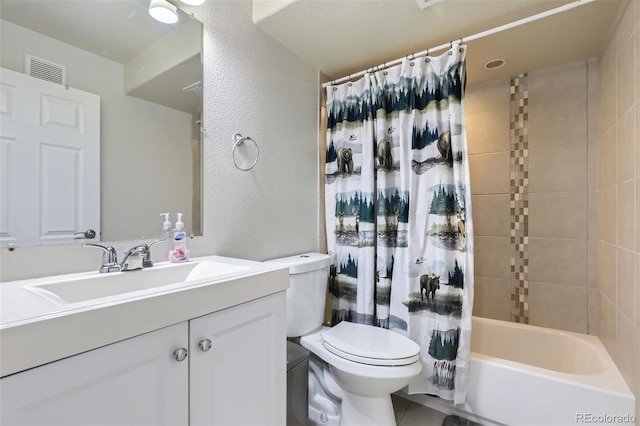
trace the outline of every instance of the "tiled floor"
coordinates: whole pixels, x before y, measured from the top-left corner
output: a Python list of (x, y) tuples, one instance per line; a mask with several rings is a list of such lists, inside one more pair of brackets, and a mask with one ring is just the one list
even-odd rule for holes
[(407, 400), (392, 394), (392, 399), (396, 420), (398, 426), (441, 426), (447, 414), (437, 411), (416, 403)]

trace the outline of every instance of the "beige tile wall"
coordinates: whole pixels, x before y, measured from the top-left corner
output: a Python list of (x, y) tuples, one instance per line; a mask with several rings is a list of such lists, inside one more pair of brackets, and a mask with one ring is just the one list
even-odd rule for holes
[(594, 242), (597, 246), (598, 335), (613, 358), (636, 397), (636, 414), (640, 412), (640, 209), (640, 62), (640, 8), (637, 2), (630, 1), (620, 19), (599, 62), (600, 92), (597, 113), (597, 138), (594, 151), (597, 167), (595, 185), (591, 188), (594, 193), (598, 218), (596, 222), (597, 233), (594, 237)]
[[(586, 333), (589, 329), (589, 298), (596, 294), (589, 291), (588, 244), (589, 221), (588, 170), (589, 161), (588, 126), (589, 73), (587, 60), (528, 73), (529, 103), (528, 129), (529, 145), (528, 153), (529, 169), (528, 189), (529, 195), (529, 319), (531, 324)], [(509, 78), (504, 78), (468, 86), (465, 104), (468, 139), (475, 239), (475, 292), (474, 315), (510, 320), (512, 307), (510, 261), (514, 251), (509, 237), (511, 217), (510, 208)]]
[(465, 101), (465, 110), (468, 141), (474, 229), (475, 280), (474, 315), (510, 321), (512, 303), (511, 299), (510, 268), (511, 249), (510, 240), (510, 137), (509, 133), (510, 81), (508, 77), (468, 86)]
[(584, 333), (589, 333), (589, 272), (588, 267), (589, 197), (588, 193), (589, 137), (589, 74), (591, 70), (588, 61), (579, 61), (529, 73), (530, 109), (529, 125), (530, 141), (529, 167), (530, 171), (529, 199), (530, 209), (530, 324)]

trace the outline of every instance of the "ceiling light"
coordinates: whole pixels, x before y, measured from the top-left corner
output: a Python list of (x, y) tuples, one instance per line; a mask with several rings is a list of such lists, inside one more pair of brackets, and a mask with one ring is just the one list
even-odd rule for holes
[(182, 2), (183, 3), (184, 3), (191, 6), (197, 6), (201, 5), (206, 1), (204, 0), (181, 0)]
[(502, 58), (494, 58), (484, 63), (484, 68), (489, 70), (499, 68), (506, 64), (506, 60)]
[(149, 14), (155, 19), (160, 22), (168, 24), (176, 23), (178, 20), (177, 8), (166, 0), (151, 0), (149, 8)]

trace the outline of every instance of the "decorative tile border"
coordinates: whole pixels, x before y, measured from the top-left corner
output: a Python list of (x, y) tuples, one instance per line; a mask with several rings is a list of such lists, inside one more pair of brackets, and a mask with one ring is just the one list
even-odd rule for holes
[(511, 265), (511, 299), (512, 303), (511, 320), (515, 322), (524, 323), (529, 323), (529, 287), (528, 218), (529, 214), (528, 191), (529, 170), (528, 159), (529, 155), (528, 144), (528, 73), (511, 77), (510, 88), (510, 210), (511, 222), (510, 239), (512, 248)]

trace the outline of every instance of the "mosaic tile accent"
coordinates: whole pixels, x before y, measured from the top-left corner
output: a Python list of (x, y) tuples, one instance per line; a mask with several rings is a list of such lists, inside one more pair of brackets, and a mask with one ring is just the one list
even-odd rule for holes
[(511, 299), (512, 303), (511, 320), (515, 322), (524, 323), (529, 323), (529, 255), (528, 246), (529, 242), (528, 227), (529, 208), (528, 191), (529, 168), (528, 161), (529, 154), (528, 145), (528, 73), (511, 77), (510, 88), (510, 208), (511, 224), (510, 228), (511, 256)]

